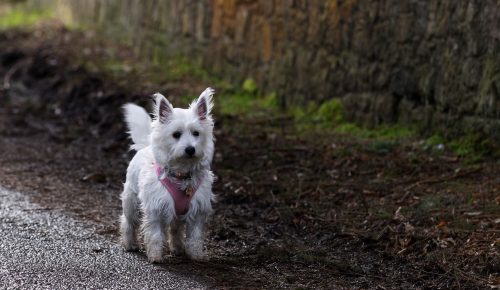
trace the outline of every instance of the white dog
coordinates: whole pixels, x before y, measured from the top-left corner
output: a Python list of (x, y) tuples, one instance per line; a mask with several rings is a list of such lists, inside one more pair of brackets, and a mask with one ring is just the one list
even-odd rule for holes
[(212, 202), (214, 198), (212, 191), (213, 176), (210, 167), (214, 151), (213, 120), (211, 115), (213, 90), (208, 88), (186, 109), (174, 108), (164, 96), (158, 93), (154, 95), (156, 103), (153, 122), (144, 109), (134, 104), (124, 105), (125, 117), (133, 143), (131, 148), (137, 151), (129, 165), (122, 195), (123, 214), (121, 218), (121, 235), (122, 243), (126, 250), (138, 250), (137, 231), (140, 225), (148, 259), (152, 262), (161, 262), (167, 233), (170, 248), (176, 255), (184, 252), (193, 260), (207, 260), (203, 250), (203, 231), (204, 225), (212, 211)]

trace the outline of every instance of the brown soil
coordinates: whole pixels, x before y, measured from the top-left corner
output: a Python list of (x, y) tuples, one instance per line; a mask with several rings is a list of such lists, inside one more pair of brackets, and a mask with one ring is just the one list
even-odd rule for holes
[[(404, 140), (379, 147), (377, 141), (318, 131), (299, 134), (291, 120), (279, 117), (242, 117), (216, 114), (216, 156), (213, 169), (218, 177), (214, 191), (219, 195), (215, 213), (210, 223), (207, 247), (211, 257), (210, 263), (194, 263), (180, 257), (168, 257), (163, 269), (203, 277), (217, 288), (276, 288), (445, 289), (481, 289), (500, 284), (500, 170), (496, 160), (485, 160), (469, 166), (450, 152), (435, 153), (424, 150), (418, 140)], [(140, 71), (122, 75), (112, 75), (88, 68), (88, 61), (105, 60), (109, 51), (119, 51), (119, 56), (132, 62), (135, 58), (126, 48), (97, 41), (91, 33), (71, 32), (61, 28), (48, 26), (31, 32), (13, 30), (0, 33), (0, 75), (3, 85), (0, 94), (0, 185), (30, 193), (31, 199), (49, 209), (63, 209), (75, 217), (94, 221), (103, 226), (99, 234), (117, 238), (117, 220), (120, 213), (119, 196), (127, 163), (134, 152), (128, 152), (128, 143), (120, 113), (121, 104), (130, 101), (146, 105), (152, 92), (161, 91), (174, 96), (193, 95), (207, 86), (201, 80), (186, 78), (171, 82), (153, 83), (140, 78)]]

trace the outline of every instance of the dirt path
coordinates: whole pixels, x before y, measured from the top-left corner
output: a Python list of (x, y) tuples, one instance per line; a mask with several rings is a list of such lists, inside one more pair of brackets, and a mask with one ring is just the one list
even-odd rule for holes
[[(298, 133), (289, 119), (249, 118), (218, 114), (216, 127), (217, 147), (214, 169), (219, 178), (215, 186), (219, 201), (210, 225), (207, 248), (212, 260), (206, 263), (193, 263), (183, 258), (169, 257), (163, 267), (181, 274), (192, 275), (222, 288), (277, 287), (392, 289), (455, 288), (480, 289), (499, 283), (500, 171), (496, 162), (488, 159), (468, 166), (448, 151), (438, 154), (424, 150), (417, 140), (406, 140), (395, 143), (387, 143), (322, 132)], [(120, 210), (119, 195), (127, 162), (133, 153), (127, 152), (127, 142), (118, 108), (127, 100), (145, 104), (150, 92), (160, 90), (176, 95), (193, 94), (205, 86), (201, 81), (191, 80), (160, 84), (144, 83), (138, 87), (128, 88), (126, 78), (109, 78), (98, 72), (91, 72), (73, 57), (87, 48), (96, 54), (88, 57), (104, 57), (99, 53), (106, 50), (80, 34), (54, 27), (33, 34), (16, 31), (0, 34), (0, 76), (3, 80), (0, 100), (0, 185), (29, 193), (29, 201), (50, 209), (62, 210), (76, 219), (89, 220), (100, 225), (96, 233), (116, 240), (117, 220)]]

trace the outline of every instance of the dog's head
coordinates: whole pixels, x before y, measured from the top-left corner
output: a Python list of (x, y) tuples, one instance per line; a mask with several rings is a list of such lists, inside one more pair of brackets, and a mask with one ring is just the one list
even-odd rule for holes
[(159, 93), (155, 94), (155, 119), (152, 126), (151, 143), (153, 152), (156, 162), (163, 166), (167, 166), (176, 171), (187, 172), (201, 166), (208, 166), (212, 160), (214, 149), (214, 144), (213, 131), (214, 123), (211, 114), (211, 110), (213, 106), (212, 97), (214, 93), (213, 89), (207, 88), (198, 98), (194, 100), (188, 109), (174, 108), (166, 98)]

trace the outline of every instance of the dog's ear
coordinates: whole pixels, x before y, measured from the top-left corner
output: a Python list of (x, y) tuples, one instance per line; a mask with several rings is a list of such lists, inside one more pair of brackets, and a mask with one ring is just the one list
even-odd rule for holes
[(200, 120), (205, 120), (210, 115), (213, 105), (213, 96), (215, 92), (212, 88), (208, 87), (205, 91), (203, 91), (199, 97), (196, 102), (195, 109), (198, 116)]
[(169, 101), (161, 94), (160, 93), (156, 93), (153, 97), (154, 97), (156, 110), (155, 111), (156, 117), (160, 122), (161, 123), (167, 123), (168, 120), (173, 111), (173, 108)]

